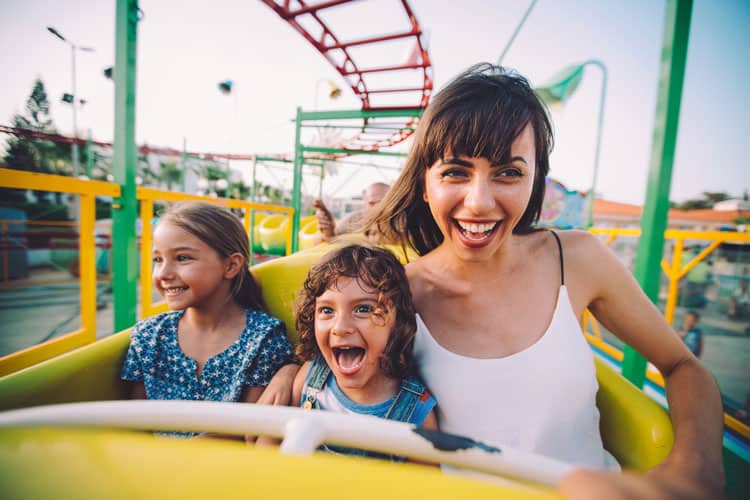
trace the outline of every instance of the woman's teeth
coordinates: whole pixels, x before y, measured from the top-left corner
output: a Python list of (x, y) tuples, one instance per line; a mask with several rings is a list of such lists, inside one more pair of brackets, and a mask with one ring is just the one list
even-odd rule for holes
[(468, 223), (460, 221), (456, 221), (463, 235), (470, 239), (480, 239), (489, 235), (495, 228), (498, 222), (488, 223)]

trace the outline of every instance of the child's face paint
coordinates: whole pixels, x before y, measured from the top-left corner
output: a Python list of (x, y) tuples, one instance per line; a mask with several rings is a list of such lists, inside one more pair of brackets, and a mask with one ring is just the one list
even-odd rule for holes
[(365, 289), (355, 278), (340, 278), (335, 285), (316, 298), (315, 321), (315, 329), (316, 341), (323, 356), (334, 375), (339, 386), (349, 398), (360, 404), (371, 404), (383, 401), (394, 394), (399, 383), (383, 374), (380, 367), (380, 361), (395, 321), (395, 310), (378, 303), (379, 292)]

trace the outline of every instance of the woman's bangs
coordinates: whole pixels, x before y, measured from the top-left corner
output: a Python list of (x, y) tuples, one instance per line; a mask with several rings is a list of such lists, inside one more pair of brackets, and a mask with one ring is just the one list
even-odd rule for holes
[(494, 162), (506, 163), (510, 158), (510, 149), (513, 142), (528, 122), (528, 117), (510, 116), (476, 102), (477, 103), (464, 103), (460, 111), (447, 113), (435, 117), (428, 131), (425, 152), (428, 156), (426, 165), (431, 165), (448, 154), (455, 157), (482, 157)]

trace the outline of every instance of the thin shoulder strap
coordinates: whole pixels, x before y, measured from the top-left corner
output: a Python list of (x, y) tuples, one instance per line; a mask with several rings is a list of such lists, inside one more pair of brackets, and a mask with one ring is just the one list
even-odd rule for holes
[(561, 242), (559, 237), (555, 231), (550, 230), (550, 232), (554, 237), (557, 243), (559, 250), (560, 267), (561, 277), (561, 285), (565, 285), (564, 272), (563, 250)]
[(305, 387), (303, 407), (306, 409), (317, 408), (317, 395), (322, 391), (331, 372), (323, 357), (319, 355), (313, 361), (310, 366)]
[(425, 387), (415, 379), (411, 378), (403, 379), (400, 385), (399, 390), (392, 404), (384, 416), (387, 419), (405, 422), (409, 422), (412, 416), (418, 402), (425, 392)]

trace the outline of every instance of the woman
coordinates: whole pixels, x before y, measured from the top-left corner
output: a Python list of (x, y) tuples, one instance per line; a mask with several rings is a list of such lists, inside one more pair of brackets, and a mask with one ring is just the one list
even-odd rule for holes
[(418, 316), (415, 355), (422, 375), (438, 401), (440, 429), (508, 445), (592, 468), (607, 468), (612, 464), (601, 444), (595, 398), (597, 388), (592, 355), (581, 333), (580, 321), (587, 307), (606, 328), (644, 355), (664, 375), (676, 442), (666, 462), (645, 476), (584, 472), (572, 475), (563, 483), (563, 492), (576, 496), (622, 495), (645, 498), (660, 494), (668, 496), (720, 496), (724, 478), (721, 464), (722, 414), (719, 392), (711, 376), (690, 353), (618, 259), (594, 235), (579, 231), (554, 232), (533, 229), (541, 211), (553, 134), (546, 109), (523, 77), (486, 64), (470, 68), (436, 95), (421, 120), (404, 170), (381, 204), (382, 209), (365, 224), (376, 224), (390, 238), (408, 243), (421, 256), (406, 267)]

